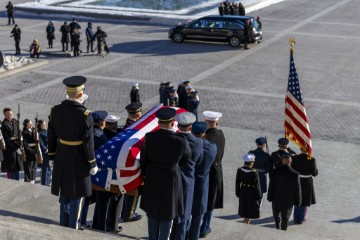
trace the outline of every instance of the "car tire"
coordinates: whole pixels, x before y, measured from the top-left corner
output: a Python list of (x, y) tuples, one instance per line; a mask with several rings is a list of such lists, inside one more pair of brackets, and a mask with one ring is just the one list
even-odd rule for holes
[(173, 40), (175, 43), (179, 43), (183, 42), (184, 38), (183, 34), (179, 32), (175, 32), (173, 35)]
[(229, 39), (229, 45), (235, 48), (238, 47), (240, 47), (240, 41), (239, 37), (233, 36), (232, 35)]

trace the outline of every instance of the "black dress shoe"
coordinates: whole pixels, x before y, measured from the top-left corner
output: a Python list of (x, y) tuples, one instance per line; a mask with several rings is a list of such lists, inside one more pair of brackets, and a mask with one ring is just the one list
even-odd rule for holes
[(199, 237), (202, 238), (207, 238), (205, 237), (211, 233), (211, 229), (210, 228), (208, 232), (200, 233)]
[(124, 222), (128, 222), (137, 221), (142, 219), (142, 215), (135, 213), (134, 213), (132, 218), (130, 218), (126, 220), (124, 220)]
[(112, 231), (111, 232), (115, 234), (119, 233), (124, 229), (120, 226), (117, 227), (117, 228)]

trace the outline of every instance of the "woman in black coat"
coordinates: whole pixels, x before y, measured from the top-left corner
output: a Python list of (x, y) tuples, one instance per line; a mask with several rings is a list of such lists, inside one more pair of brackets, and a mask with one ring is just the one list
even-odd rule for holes
[(252, 168), (253, 164), (255, 160), (255, 154), (248, 154), (243, 157), (243, 159), (245, 162), (244, 166), (237, 170), (235, 190), (236, 191), (236, 195), (239, 199), (239, 207), (238, 212), (239, 216), (244, 218), (244, 223), (249, 224), (251, 219), (255, 219), (260, 217), (260, 204), (262, 196), (258, 174), (256, 170)]
[(32, 128), (32, 123), (29, 119), (25, 119), (23, 123), (23, 128), (24, 126), (22, 133), (23, 139), (26, 158), (26, 161), (22, 164), (24, 164), (24, 181), (26, 182), (35, 183), (36, 175), (37, 162), (36, 161), (36, 151), (35, 138), (34, 132)]

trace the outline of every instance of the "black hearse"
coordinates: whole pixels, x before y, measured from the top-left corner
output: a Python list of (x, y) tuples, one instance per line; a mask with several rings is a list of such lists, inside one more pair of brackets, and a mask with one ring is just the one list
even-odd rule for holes
[(170, 27), (168, 37), (172, 39), (174, 42), (179, 43), (183, 42), (185, 39), (189, 39), (211, 41), (226, 41), (233, 47), (239, 47), (244, 38), (244, 25), (246, 20), (250, 19), (253, 30), (254, 36), (255, 37), (254, 42), (261, 42), (262, 38), (262, 33), (259, 27), (255, 18), (250, 16), (241, 16), (227, 15), (223, 16), (217, 15), (211, 15), (209, 16), (203, 17), (184, 24), (181, 23), (176, 26)]

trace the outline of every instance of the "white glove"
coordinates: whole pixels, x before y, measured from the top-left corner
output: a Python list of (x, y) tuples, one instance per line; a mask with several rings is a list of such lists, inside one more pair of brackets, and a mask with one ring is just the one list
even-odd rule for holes
[(52, 169), (54, 166), (54, 161), (52, 160), (49, 161), (49, 165)]
[(96, 166), (90, 170), (90, 174), (93, 175), (95, 175), (98, 171), (99, 170), (97, 166)]
[(19, 148), (15, 151), (19, 154), (17, 155), (21, 155), (22, 154), (22, 150), (21, 152), (20, 148)]

